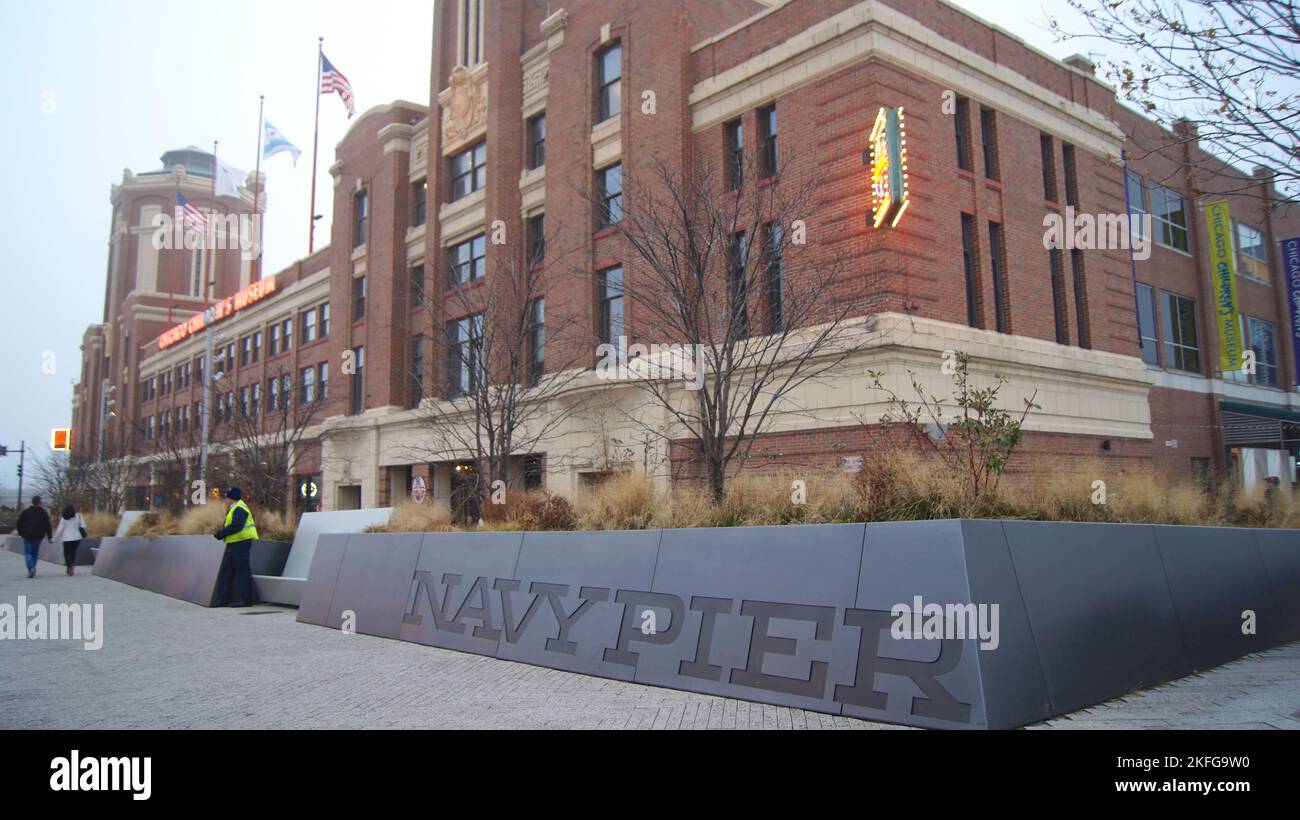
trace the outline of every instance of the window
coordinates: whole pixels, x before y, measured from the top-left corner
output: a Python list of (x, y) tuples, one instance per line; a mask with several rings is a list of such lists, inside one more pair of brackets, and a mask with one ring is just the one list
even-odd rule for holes
[(996, 330), (1000, 333), (1008, 333), (1010, 326), (1009, 305), (1005, 288), (1004, 273), (1004, 251), (1000, 224), (989, 221), (990, 269), (993, 284)]
[(204, 277), (203, 275), (205, 260), (204, 240), (200, 237), (197, 242), (197, 246), (193, 252), (192, 263), (192, 286), (191, 295), (197, 297), (205, 297), (203, 286)]
[(748, 298), (749, 292), (748, 272), (749, 238), (744, 232), (733, 234), (729, 254), (729, 291), (731, 311), (731, 335), (733, 339), (744, 339), (749, 337)]
[(544, 456), (536, 454), (531, 454), (524, 457), (524, 490), (529, 492), (541, 489), (544, 485)]
[(368, 194), (365, 190), (355, 194), (353, 211), (354, 223), (354, 233), (353, 238), (354, 248), (359, 248), (366, 244), (368, 232)]
[(538, 298), (533, 301), (530, 310), (529, 334), (530, 338), (530, 358), (529, 381), (530, 387), (538, 384), (545, 371), (545, 298)]
[(351, 405), (350, 409), (352, 415), (361, 415), (364, 410), (364, 377), (365, 351), (364, 347), (353, 348), (355, 369), (351, 379)]
[(1267, 252), (1263, 233), (1247, 225), (1236, 223), (1237, 242), (1241, 263), (1241, 273), (1247, 277), (1266, 284), (1270, 281)]
[(241, 367), (247, 366), (250, 362), (251, 342), (251, 337), (247, 336), (241, 338), (240, 343), (239, 363)]
[(784, 244), (783, 227), (779, 222), (767, 223), (764, 234), (764, 250), (766, 266), (766, 299), (768, 334), (782, 333), (786, 329), (785, 312)]
[(258, 362), (260, 358), (262, 342), (262, 335), (261, 331), (255, 331), (251, 337), (251, 361), (254, 363)]
[(545, 214), (538, 214), (528, 218), (526, 226), (527, 235), (526, 239), (528, 251), (527, 267), (532, 268), (543, 266), (545, 261), (546, 242), (545, 229)]
[(622, 60), (620, 43), (616, 43), (596, 53), (597, 73), (597, 122), (603, 122), (621, 113), (621, 76)]
[(424, 375), (425, 361), (424, 354), (425, 340), (423, 336), (418, 334), (411, 337), (410, 348), (409, 399), (411, 408), (418, 408), (424, 397)]
[(758, 115), (762, 173), (765, 178), (774, 176), (779, 173), (779, 154), (777, 113), (775, 104), (759, 109)]
[(1064, 288), (1063, 255), (1061, 250), (1052, 248), (1049, 252), (1050, 258), (1050, 272), (1053, 297), (1054, 319), (1056, 340), (1058, 344), (1069, 345), (1069, 335), (1065, 289)]
[(969, 99), (959, 96), (956, 101), (955, 118), (955, 136), (957, 156), (957, 166), (960, 170), (973, 171), (973, 164), (970, 140), (969, 125)]
[(482, 58), (480, 45), (483, 17), (482, 0), (461, 0), (460, 5), (459, 27), (460, 39), (460, 65), (471, 68), (481, 63)]
[(247, 418), (251, 416), (250, 409), (250, 391), (248, 387), (242, 387), (239, 391), (239, 413), (241, 418)]
[(329, 334), (330, 312), (330, 305), (328, 302), (321, 305), (319, 309), (319, 318), (320, 322), (319, 329), (319, 337), (322, 339), (327, 338)]
[(190, 419), (191, 415), (190, 406), (186, 405), (178, 410), (181, 432), (189, 432), (190, 426)]
[(278, 323), (271, 325), (269, 333), (268, 348), (268, 357), (275, 357), (280, 351), (281, 325)]
[(1077, 173), (1076, 154), (1074, 146), (1068, 143), (1062, 145), (1063, 161), (1065, 172), (1065, 186), (1066, 204), (1077, 208), (1079, 204), (1079, 194)]
[(1090, 324), (1088, 320), (1088, 304), (1086, 288), (1086, 271), (1083, 251), (1079, 249), (1072, 249), (1071, 254), (1071, 264), (1074, 286), (1074, 293), (1076, 312), (1076, 320), (1078, 331), (1078, 346), (1084, 349), (1091, 349)]
[(1139, 174), (1131, 170), (1126, 173), (1126, 193), (1131, 221), (1131, 228), (1135, 236), (1143, 236), (1145, 229), (1145, 217), (1149, 212), (1149, 206), (1144, 178)]
[(251, 416), (255, 417), (259, 415), (261, 410), (261, 385), (258, 383), (251, 386), (250, 393), (249, 407)]
[(529, 119), (527, 123), (528, 145), (528, 169), (535, 170), (544, 167), (546, 163), (545, 154), (546, 128), (546, 113), (542, 112)]
[(987, 107), (981, 106), (980, 112), (981, 130), (983, 145), (984, 174), (987, 179), (994, 180), (999, 180), (999, 166), (997, 152), (997, 134), (995, 112)]
[(598, 191), (600, 202), (598, 218), (598, 228), (606, 228), (619, 224), (622, 220), (623, 194), (621, 164), (615, 164), (597, 172)]
[(485, 187), (486, 181), (486, 142), (482, 142), (450, 158), (451, 201), (455, 202)]
[(1253, 380), (1256, 385), (1279, 387), (1278, 361), (1275, 330), (1272, 323), (1252, 317), (1245, 317), (1250, 346), (1256, 356), (1256, 370)]
[(315, 341), (318, 337), (317, 316), (317, 312), (315, 308), (309, 308), (302, 314), (301, 333), (301, 344), (305, 345)]
[(413, 309), (425, 304), (426, 289), (425, 284), (425, 272), (423, 263), (410, 267), (409, 272), (409, 307)]
[(1162, 296), (1165, 367), (1192, 372), (1201, 372), (1194, 300), (1172, 293), (1162, 292)]
[(267, 380), (267, 412), (273, 412), (279, 409), (281, 404), (280, 397), (280, 381), (278, 377)]
[(482, 313), (448, 323), (448, 358), (449, 394), (452, 398), (470, 394), (478, 390), (482, 363)]
[(318, 375), (317, 380), (317, 388), (318, 400), (323, 401), (328, 399), (329, 394), (328, 390), (329, 378), (329, 367), (328, 363), (324, 362), (317, 366)]
[(1180, 195), (1169, 189), (1154, 183), (1150, 186), (1150, 203), (1156, 241), (1165, 246), (1186, 252), (1189, 248), (1187, 219), (1183, 200)]
[(727, 124), (725, 128), (726, 156), (726, 182), (727, 190), (738, 190), (743, 186), (744, 163), (744, 130), (742, 121), (738, 119)]
[(485, 237), (481, 235), (453, 246), (448, 251), (449, 261), (449, 287), (456, 287), (482, 278), (485, 274), (485, 262), (486, 246)]
[(316, 372), (314, 367), (308, 367), (300, 370), (299, 381), (299, 403), (304, 406), (312, 403), (316, 400), (315, 387), (315, 382)]
[(979, 285), (975, 244), (976, 243), (974, 217), (963, 213), (961, 217), (961, 226), (965, 280), (967, 299), (967, 321), (969, 326), (975, 328), (981, 327), (979, 313)]
[(1040, 134), (1040, 150), (1044, 199), (1050, 202), (1056, 202), (1058, 198), (1056, 170), (1055, 172), (1053, 139), (1050, 135)]
[(600, 341), (605, 344), (617, 344), (620, 338), (625, 335), (625, 328), (623, 268), (619, 266), (600, 272), (598, 276), (598, 289), (600, 306), (599, 317)]
[(427, 218), (428, 182), (426, 178), (415, 183), (413, 188), (414, 206), (414, 210), (412, 223), (415, 228), (426, 224)]
[(353, 279), (352, 295), (353, 319), (354, 322), (359, 321), (365, 318), (366, 300), (366, 276), (361, 276)]
[(1157, 333), (1155, 295), (1153, 288), (1149, 285), (1138, 283), (1137, 288), (1137, 302), (1140, 342), (1141, 346), (1141, 358), (1148, 364), (1156, 367), (1160, 367), (1159, 348), (1159, 339)]

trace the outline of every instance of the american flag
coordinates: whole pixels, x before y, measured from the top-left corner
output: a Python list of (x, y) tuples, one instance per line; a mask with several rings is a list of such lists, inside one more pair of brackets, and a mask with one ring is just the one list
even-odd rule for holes
[(182, 194), (177, 193), (178, 207), (182, 213), (182, 223), (185, 228), (191, 229), (201, 233), (205, 231), (207, 222), (205, 215), (199, 210)]
[(346, 76), (336, 69), (330, 61), (322, 54), (322, 65), (321, 94), (337, 93), (347, 108), (349, 119), (356, 114), (355, 102), (352, 87)]

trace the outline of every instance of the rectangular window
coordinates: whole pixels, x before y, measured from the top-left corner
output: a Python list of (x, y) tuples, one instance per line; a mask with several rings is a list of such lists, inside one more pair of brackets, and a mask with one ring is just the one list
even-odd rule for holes
[(1237, 246), (1239, 251), (1241, 272), (1244, 276), (1263, 283), (1270, 282), (1267, 251), (1264, 235), (1253, 227), (1240, 223), (1236, 223)]
[(762, 174), (765, 178), (775, 176), (779, 173), (779, 153), (777, 112), (775, 104), (761, 108), (758, 112), (761, 170)]
[(240, 342), (239, 363), (241, 367), (247, 366), (250, 362), (251, 344), (251, 336), (246, 336), (241, 338)]
[(323, 339), (328, 337), (329, 333), (330, 315), (330, 303), (326, 302), (319, 307), (319, 318), (320, 322), (319, 329), (319, 337)]
[(1049, 250), (1051, 272), (1050, 270), (1053, 299), (1055, 332), (1057, 344), (1068, 345), (1070, 340), (1067, 314), (1066, 295), (1064, 286), (1063, 257), (1062, 251), (1058, 249)]
[(254, 417), (259, 416), (261, 409), (261, 386), (259, 382), (250, 387), (250, 414)]
[(424, 397), (424, 377), (425, 361), (424, 354), (425, 340), (423, 336), (418, 334), (411, 337), (410, 348), (410, 364), (409, 399), (411, 408), (418, 408)]
[(361, 415), (365, 410), (364, 379), (365, 351), (364, 347), (353, 348), (355, 369), (351, 379), (351, 415)]
[(316, 372), (314, 367), (307, 367), (300, 370), (299, 385), (299, 401), (300, 405), (305, 406), (311, 404), (316, 400), (315, 389), (315, 380)]
[(743, 186), (744, 164), (744, 133), (743, 122), (738, 119), (725, 125), (726, 157), (726, 180), (727, 190), (738, 190)]
[(366, 302), (366, 276), (361, 276), (353, 279), (352, 297), (353, 307), (353, 322), (359, 321), (365, 318)]
[(302, 314), (301, 333), (301, 344), (305, 345), (314, 342), (318, 338), (317, 317), (316, 309), (310, 307)]
[(1150, 203), (1156, 241), (1165, 246), (1186, 252), (1189, 248), (1187, 218), (1183, 198), (1174, 191), (1154, 183), (1150, 187)]
[(619, 163), (597, 171), (598, 192), (600, 204), (598, 216), (598, 226), (603, 229), (619, 224), (622, 220), (623, 204), (622, 167)]
[(546, 163), (545, 154), (546, 132), (546, 113), (542, 112), (529, 119), (527, 124), (528, 142), (528, 169), (535, 170), (544, 167)]
[(238, 406), (240, 419), (250, 417), (249, 387), (244, 387), (239, 390)]
[(623, 269), (620, 265), (600, 272), (598, 276), (598, 289), (600, 306), (599, 315), (600, 343), (617, 345), (619, 339), (625, 335), (624, 290)]
[(1054, 148), (1052, 136), (1045, 134), (1040, 134), (1040, 151), (1044, 199), (1050, 202), (1056, 202), (1058, 198), (1057, 181), (1054, 158)]
[(416, 182), (413, 187), (414, 206), (414, 210), (412, 223), (415, 228), (426, 224), (427, 218), (428, 184), (427, 179), (423, 179)]
[(268, 357), (273, 357), (279, 354), (280, 350), (280, 342), (281, 326), (277, 323), (270, 326), (268, 347)]
[(960, 170), (973, 171), (973, 163), (969, 130), (970, 120), (969, 99), (959, 96), (956, 101), (956, 106), (954, 119), (955, 125), (955, 136), (957, 156), (957, 166)]
[(328, 363), (320, 363), (317, 368), (318, 373), (317, 382), (318, 396), (319, 400), (323, 401), (327, 399), (329, 395), (328, 391), (329, 377), (329, 367)]
[(482, 350), (483, 314), (479, 314), (448, 323), (448, 352), (449, 396), (453, 398), (472, 394), (478, 390), (482, 364)]
[(596, 58), (597, 88), (597, 122), (602, 122), (620, 114), (622, 98), (621, 90), (622, 66), (621, 43), (615, 43), (597, 53)]
[(529, 383), (531, 387), (537, 385), (545, 372), (545, 298), (537, 298), (532, 303), (530, 311), (529, 333), (530, 339), (530, 360)]
[(482, 278), (485, 274), (485, 264), (486, 244), (485, 237), (481, 235), (470, 240), (460, 243), (449, 248), (448, 257), (449, 286), (454, 288)]
[(368, 194), (365, 190), (354, 195), (354, 232), (353, 239), (355, 248), (359, 248), (367, 243), (368, 231)]
[(251, 360), (254, 364), (260, 360), (262, 341), (262, 335), (261, 331), (255, 331), (251, 337)]
[(967, 301), (967, 321), (969, 326), (975, 328), (981, 327), (979, 312), (979, 292), (978, 261), (976, 257), (976, 242), (974, 217), (964, 212), (961, 216), (961, 228), (965, 281)]
[(729, 279), (731, 314), (732, 338), (737, 340), (749, 337), (748, 299), (749, 295), (748, 265), (749, 257), (749, 237), (742, 232), (733, 235), (729, 255)]
[(982, 106), (980, 112), (981, 130), (983, 146), (984, 174), (986, 178), (995, 181), (999, 179), (999, 168), (997, 144), (997, 133), (995, 113), (992, 109)]
[(486, 181), (486, 142), (482, 142), (454, 156), (449, 160), (451, 201), (455, 202), (485, 187)]
[(1256, 357), (1256, 372), (1253, 378), (1255, 384), (1273, 387), (1279, 386), (1278, 360), (1275, 330), (1273, 323), (1248, 316), (1246, 320), (1250, 346)]
[(268, 379), (267, 388), (267, 412), (273, 412), (280, 409), (280, 402), (279, 377)]
[(1137, 287), (1137, 303), (1141, 350), (1141, 357), (1148, 365), (1160, 367), (1159, 344), (1158, 331), (1156, 321), (1156, 313), (1155, 292), (1151, 286), (1139, 283)]
[(1010, 326), (1008, 295), (1006, 291), (1004, 274), (1005, 262), (1001, 227), (999, 223), (989, 221), (990, 266), (994, 295), (994, 308), (997, 333), (1008, 333)]
[(426, 296), (425, 279), (425, 270), (422, 262), (409, 268), (409, 308), (414, 309), (424, 305)]
[(1063, 142), (1062, 149), (1065, 177), (1065, 186), (1066, 204), (1075, 207), (1079, 207), (1079, 194), (1076, 159), (1076, 152), (1074, 146)]
[(1197, 373), (1201, 371), (1194, 299), (1162, 291), (1162, 321), (1164, 332), (1164, 353), (1165, 367)]
[(545, 214), (537, 214), (528, 218), (526, 225), (527, 263), (529, 269), (543, 266), (545, 261), (546, 246), (545, 223)]
[(1134, 236), (1142, 236), (1145, 231), (1145, 217), (1149, 212), (1149, 206), (1144, 177), (1131, 170), (1126, 173), (1126, 193), (1133, 232)]
[(1071, 265), (1073, 277), (1078, 339), (1078, 346), (1084, 349), (1092, 349), (1091, 341), (1090, 324), (1088, 320), (1088, 304), (1086, 286), (1086, 274), (1084, 252), (1079, 249), (1072, 249), (1071, 254)]
[(291, 317), (282, 321), (282, 331), (281, 335), (282, 343), (281, 352), (286, 352), (290, 350), (292, 346), (294, 319)]
[(783, 227), (780, 223), (772, 222), (765, 225), (764, 238), (764, 250), (766, 266), (766, 288), (767, 328), (769, 336), (781, 333), (786, 330), (785, 307), (786, 298), (784, 270), (784, 244)]

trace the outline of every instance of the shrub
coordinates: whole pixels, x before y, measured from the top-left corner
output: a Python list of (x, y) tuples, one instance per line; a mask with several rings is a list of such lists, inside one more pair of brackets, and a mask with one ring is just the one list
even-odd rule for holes
[(644, 530), (658, 528), (670, 517), (665, 509), (665, 500), (654, 485), (653, 479), (643, 473), (629, 472), (614, 477), (583, 494), (576, 505), (577, 522), (583, 530)]
[(91, 512), (82, 515), (87, 532), (87, 538), (97, 539), (115, 536), (119, 523), (118, 517), (106, 512)]
[(366, 533), (414, 533), (447, 532), (452, 531), (450, 524), (450, 513), (442, 505), (434, 503), (418, 504), (408, 500), (399, 504), (391, 515), (388, 524), (367, 528)]
[(573, 531), (578, 529), (578, 521), (572, 504), (565, 497), (544, 493), (526, 495), (520, 516), (515, 523), (524, 531)]

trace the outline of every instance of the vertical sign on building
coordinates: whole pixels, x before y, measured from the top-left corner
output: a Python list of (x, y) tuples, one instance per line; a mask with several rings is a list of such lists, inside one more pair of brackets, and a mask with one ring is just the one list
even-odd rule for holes
[(1220, 370), (1225, 373), (1237, 371), (1242, 368), (1243, 338), (1240, 317), (1236, 278), (1236, 262), (1229, 203), (1224, 200), (1207, 205), (1205, 209), (1208, 229), (1211, 268), (1214, 287), (1214, 301), (1220, 352)]
[(909, 203), (905, 122), (902, 108), (881, 108), (878, 114), (870, 138), (872, 188), (873, 192), (873, 226), (879, 228), (888, 221), (892, 228), (899, 223)]
[(1293, 342), (1294, 355), (1293, 359), (1297, 384), (1300, 384), (1300, 237), (1282, 241), (1282, 255), (1284, 276), (1288, 289), (1288, 302), (1290, 309), (1288, 329)]

